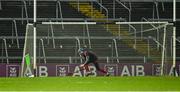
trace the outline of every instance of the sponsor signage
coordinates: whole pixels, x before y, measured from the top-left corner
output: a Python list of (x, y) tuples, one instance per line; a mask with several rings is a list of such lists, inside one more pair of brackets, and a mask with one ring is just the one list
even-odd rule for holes
[(6, 77), (18, 77), (20, 74), (20, 65), (7, 65), (6, 68)]
[(152, 67), (152, 75), (158, 76), (161, 75), (161, 65), (159, 64), (153, 64)]
[(69, 72), (69, 65), (56, 65), (56, 76), (61, 76), (59, 77), (68, 76)]
[[(160, 64), (146, 63), (123, 63), (115, 64), (100, 63), (100, 68), (106, 70), (110, 75), (111, 76), (151, 76), (151, 75), (155, 76), (159, 76), (160, 74), (161, 66)], [(54, 64), (37, 64), (37, 68), (36, 75), (40, 77), (57, 76), (57, 77), (72, 76), (78, 76), (82, 77), (85, 76), (86, 72), (85, 70), (80, 71), (79, 64), (56, 64), (52, 63)], [(0, 64), (0, 77), (16, 77), (20, 76), (21, 70), (21, 65), (19, 64)], [(91, 71), (91, 75), (89, 76), (103, 76), (106, 75), (96, 70), (96, 68), (92, 65), (89, 66), (89, 67)], [(166, 67), (166, 69), (165, 71), (170, 75), (172, 71), (171, 72), (172, 68), (170, 64), (169, 66), (171, 67)], [(180, 65), (178, 62), (177, 65), (180, 71)]]

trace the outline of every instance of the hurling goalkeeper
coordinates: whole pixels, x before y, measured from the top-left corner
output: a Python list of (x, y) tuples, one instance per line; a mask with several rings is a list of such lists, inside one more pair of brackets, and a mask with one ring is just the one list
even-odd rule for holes
[(101, 69), (98, 62), (97, 61), (98, 59), (95, 53), (91, 51), (87, 50), (89, 49), (84, 48), (80, 48), (78, 51), (78, 52), (80, 56), (83, 60), (84, 62), (85, 60), (85, 63), (80, 65), (81, 66), (79, 66), (81, 70), (84, 70), (85, 68), (86, 72), (86, 76), (88, 76), (92, 73), (91, 72), (89, 69), (88, 65), (91, 63), (93, 63), (97, 70), (101, 72), (107, 76), (109, 76), (109, 73), (103, 69)]

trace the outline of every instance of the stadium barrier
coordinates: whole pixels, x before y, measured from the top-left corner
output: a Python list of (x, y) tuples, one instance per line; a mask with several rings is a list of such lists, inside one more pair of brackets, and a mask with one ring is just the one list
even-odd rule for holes
[[(161, 65), (156, 63), (132, 63), (134, 64), (126, 63), (108, 63), (110, 64), (105, 63), (101, 63), (100, 66), (101, 67), (105, 69), (109, 72), (111, 76), (160, 76), (161, 72), (160, 70)], [(69, 64), (63, 63), (65, 64), (52, 63), (54, 64), (37, 64), (37, 69), (36, 76), (39, 77), (45, 77), (54, 76), (58, 77), (69, 76), (78, 76), (83, 77), (85, 73), (85, 71), (79, 71), (79, 64)], [(21, 69), (20, 70), (21, 66), (20, 64), (0, 64), (0, 77), (20, 77)], [(97, 72), (94, 66), (89, 66), (90, 70), (92, 70), (92, 75), (89, 76), (102, 76), (104, 75), (98, 72)], [(169, 76), (173, 75), (173, 69), (172, 65), (168, 64), (166, 67), (166, 71)], [(180, 62), (178, 62), (177, 65), (177, 70), (179, 70), (180, 70)], [(180, 73), (179, 71), (178, 71), (179, 75)]]

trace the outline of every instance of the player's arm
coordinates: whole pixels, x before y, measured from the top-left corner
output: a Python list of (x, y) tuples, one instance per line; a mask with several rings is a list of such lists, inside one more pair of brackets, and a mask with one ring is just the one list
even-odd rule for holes
[(89, 56), (88, 52), (84, 52), (85, 58), (85, 63), (84, 64), (88, 63), (89, 61)]
[(89, 61), (89, 56), (86, 56), (85, 59), (85, 63), (84, 64), (88, 63)]

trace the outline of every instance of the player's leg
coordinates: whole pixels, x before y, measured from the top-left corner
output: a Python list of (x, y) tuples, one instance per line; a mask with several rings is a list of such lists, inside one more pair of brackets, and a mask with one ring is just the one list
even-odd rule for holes
[(106, 70), (105, 72), (105, 70), (100, 68), (99, 64), (95, 61), (93, 63), (97, 70), (105, 74), (108, 74)]

